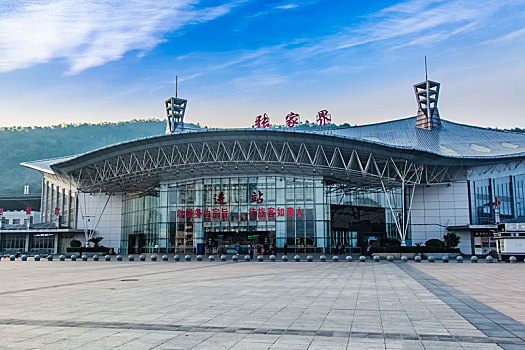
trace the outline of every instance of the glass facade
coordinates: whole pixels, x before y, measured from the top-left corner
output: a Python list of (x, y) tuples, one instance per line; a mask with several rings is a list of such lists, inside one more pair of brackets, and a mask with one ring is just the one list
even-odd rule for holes
[(77, 195), (75, 191), (60, 186), (52, 183), (44, 178), (42, 193), (41, 222), (53, 222), (58, 212), (60, 223), (60, 228), (75, 228), (77, 224), (76, 222), (77, 218)]
[(521, 218), (525, 219), (525, 174), (514, 176), (507, 176), (490, 179), (477, 180), (470, 182), (471, 224), (487, 224), (495, 222), (495, 202), (497, 197), (498, 203), (498, 208), (501, 222), (504, 222)]
[(26, 236), (28, 236), (25, 233), (21, 234), (2, 234), (0, 239), (1, 243), (1, 251), (7, 253), (15, 253), (20, 250), (25, 252), (26, 240)]
[[(120, 248), (122, 253), (161, 252), (194, 253), (201, 254), (216, 253), (220, 246), (227, 252), (247, 253), (248, 244), (259, 245), (267, 252), (274, 247), (281, 251), (285, 245), (290, 252), (321, 252), (330, 251), (338, 245), (343, 245), (349, 249), (359, 249), (370, 240), (379, 241), (384, 238), (397, 236), (390, 211), (386, 209), (386, 201), (383, 191), (361, 190), (343, 190), (336, 184), (328, 184), (319, 177), (264, 176), (233, 176), (195, 179), (173, 183), (163, 183), (157, 188), (144, 195), (125, 195), (123, 199), (123, 235)], [(401, 204), (401, 191), (394, 190), (395, 203)], [(342, 217), (348, 218), (354, 224), (336, 225)]]

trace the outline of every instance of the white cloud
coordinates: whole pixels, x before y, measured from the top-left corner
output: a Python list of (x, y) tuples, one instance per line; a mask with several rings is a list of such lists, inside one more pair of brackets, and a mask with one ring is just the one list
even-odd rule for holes
[(525, 36), (525, 28), (521, 28), (523, 29), (516, 30), (510, 33), (508, 33), (498, 38), (491, 40), (485, 41), (484, 44), (493, 43), (498, 43), (510, 41), (518, 39), (523, 36)]
[(299, 5), (292, 3), (288, 4), (279, 6), (276, 6), (275, 9), (282, 9), (284, 10), (289, 9), (293, 9), (298, 7)]
[[(444, 34), (446, 37), (470, 30), (483, 20), (488, 18), (505, 5), (505, 1), (495, 1), (491, 0), (485, 1), (472, 0), (427, 2), (416, 0), (412, 0), (389, 7), (370, 15), (362, 25), (342, 35), (338, 35), (333, 38), (338, 44), (334, 49), (343, 49), (384, 40), (392, 40), (406, 37), (415, 44), (421, 41), (410, 37), (416, 35), (423, 35), (429, 37), (433, 34)], [(401, 43), (400, 47), (408, 43)]]
[(69, 65), (68, 74), (76, 74), (86, 69), (120, 59), (127, 52), (136, 50), (142, 52), (150, 50), (163, 41), (166, 34), (177, 30), (187, 25), (206, 22), (228, 13), (238, 2), (232, 2), (219, 6), (200, 9), (196, 8), (198, 0), (174, 0), (170, 1), (150, 0), (119, 0), (109, 1), (87, 0), (38, 0), (32, 1), (8, 0), (0, 4), (0, 72), (4, 72), (27, 67), (59, 58), (65, 59)]

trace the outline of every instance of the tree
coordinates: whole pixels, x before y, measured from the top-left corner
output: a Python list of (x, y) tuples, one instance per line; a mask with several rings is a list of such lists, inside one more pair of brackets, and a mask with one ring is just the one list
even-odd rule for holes
[(91, 237), (93, 238), (89, 239), (89, 242), (93, 243), (95, 248), (101, 247), (100, 243), (104, 238), (100, 236), (96, 236), (98, 237)]
[(461, 240), (461, 239), (457, 234), (453, 232), (450, 232), (445, 235), (444, 234), (443, 240), (447, 248), (456, 248), (459, 244)]

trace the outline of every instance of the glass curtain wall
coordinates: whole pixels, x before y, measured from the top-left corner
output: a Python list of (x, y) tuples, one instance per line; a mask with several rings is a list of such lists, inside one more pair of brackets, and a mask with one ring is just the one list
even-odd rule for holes
[[(321, 250), (325, 246), (327, 222), (324, 211), (323, 179), (279, 176), (249, 177), (235, 177), (199, 179), (166, 186), (168, 204), (165, 216), (168, 220), (160, 224), (167, 228), (168, 251), (183, 252), (198, 252), (199, 244), (212, 249), (217, 236), (223, 237), (240, 237), (245, 242), (273, 245), (282, 249), (286, 243), (290, 251), (312, 251)], [(257, 233), (264, 233), (265, 240), (261, 242), (256, 240)]]
[[(222, 244), (234, 246), (230, 252), (237, 250), (242, 254), (247, 248), (247, 244), (264, 244), (265, 251), (274, 246), (282, 253), (285, 243), (290, 253), (301, 252), (310, 253), (333, 252), (339, 243), (348, 248), (359, 248), (374, 238), (379, 244), (386, 238), (398, 238), (393, 219), (384, 194), (381, 190), (363, 189), (343, 189), (335, 184), (325, 185), (324, 179), (317, 177), (267, 176), (235, 176), (195, 179), (173, 183), (164, 183), (146, 195), (125, 195), (123, 201), (123, 236), (121, 242), (121, 253), (127, 253), (139, 247), (142, 252), (217, 253), (217, 247)], [(332, 212), (336, 208), (343, 209), (343, 215), (350, 215), (356, 223), (353, 227), (331, 228)], [(394, 189), (390, 194), (395, 212), (400, 212), (402, 197), (399, 189)]]
[(276, 246), (281, 252), (286, 242), (289, 251), (320, 252), (326, 247), (328, 240), (327, 235), (329, 224), (324, 202), (324, 187), (322, 178), (291, 177), (281, 176), (238, 176), (240, 177), (205, 178), (173, 183), (162, 184), (154, 191), (145, 196), (125, 195), (123, 201), (123, 234), (121, 246), (121, 253), (128, 253), (130, 241), (136, 242), (134, 237), (141, 237), (142, 252), (153, 252), (202, 253), (201, 249), (214, 244), (214, 239), (219, 236), (240, 236), (257, 244), (256, 236), (265, 236), (265, 245)]
[[(386, 238), (399, 239), (399, 237), (393, 217), (385, 195), (382, 189), (375, 189), (351, 188), (337, 184), (326, 185), (326, 209), (330, 215), (331, 233), (330, 238), (327, 244), (330, 251), (341, 250), (337, 247), (344, 248), (345, 252), (361, 252), (369, 245), (383, 245)], [(402, 213), (402, 195), (400, 187), (389, 190), (390, 202), (395, 213)], [(411, 196), (407, 193), (405, 199), (405, 207), (408, 211), (407, 199)], [(407, 243), (410, 243), (410, 232), (408, 232)]]
[(525, 218), (525, 174), (514, 176), (507, 176), (490, 179), (471, 181), (470, 186), (471, 217), (472, 224), (485, 224), (494, 223), (495, 219), (494, 215), (495, 201), (497, 196), (501, 223), (504, 222), (521, 218)]

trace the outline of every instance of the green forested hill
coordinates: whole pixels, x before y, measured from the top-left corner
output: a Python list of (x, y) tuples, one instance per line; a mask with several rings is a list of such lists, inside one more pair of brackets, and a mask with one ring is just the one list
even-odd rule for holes
[(136, 120), (138, 121), (96, 124), (62, 125), (46, 127), (30, 127), (0, 128), (1, 161), (0, 166), (0, 194), (22, 194), (24, 185), (30, 185), (30, 193), (37, 193), (41, 191), (42, 175), (37, 171), (19, 165), (20, 162), (44, 159), (77, 154), (82, 153), (115, 143), (151, 136), (164, 134), (166, 125), (164, 121), (156, 120)]

